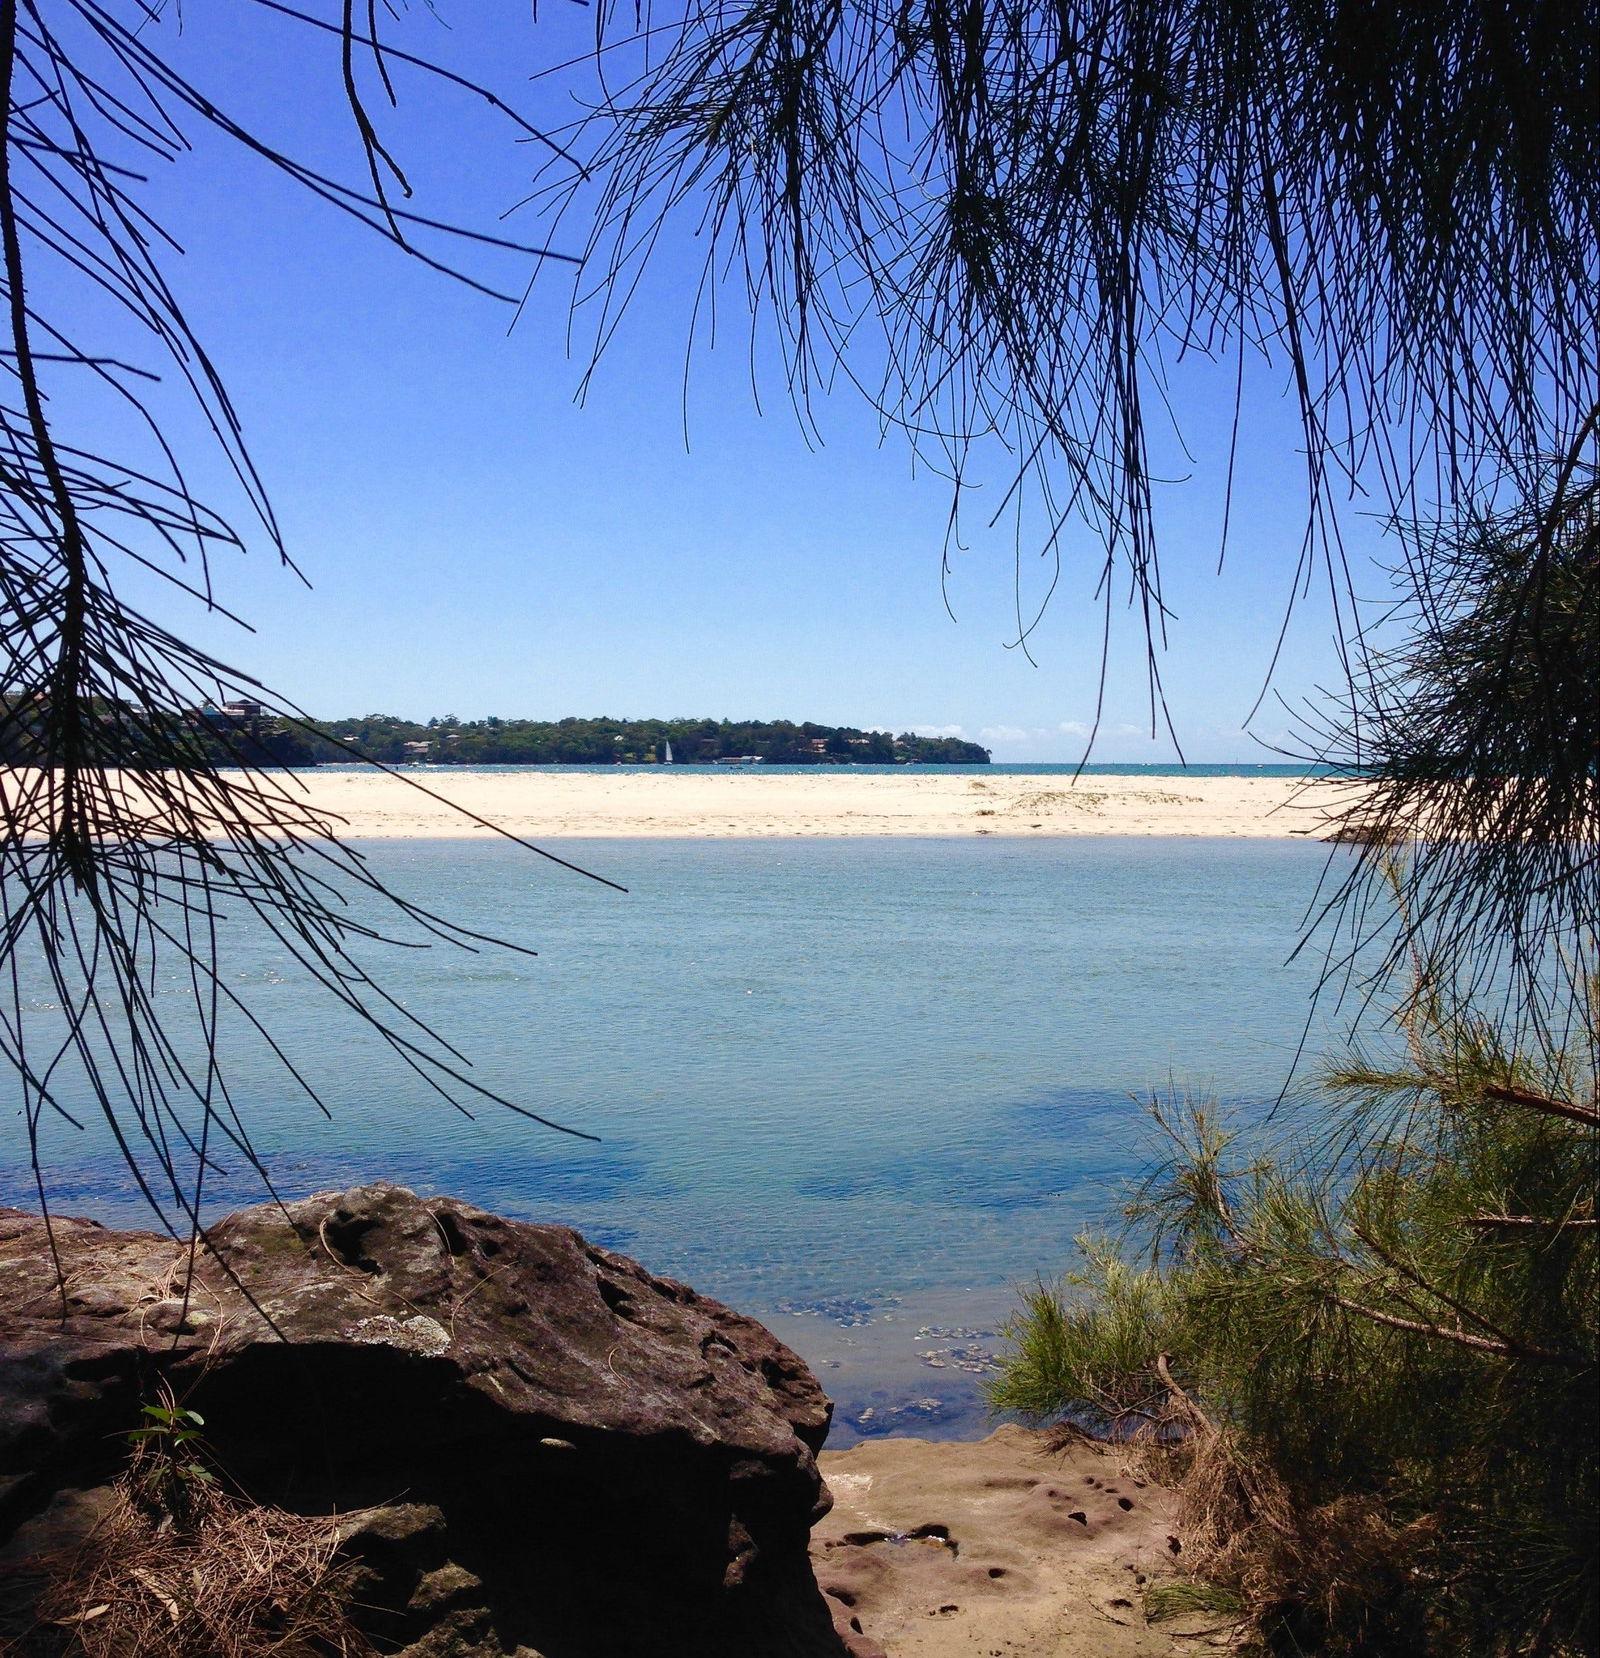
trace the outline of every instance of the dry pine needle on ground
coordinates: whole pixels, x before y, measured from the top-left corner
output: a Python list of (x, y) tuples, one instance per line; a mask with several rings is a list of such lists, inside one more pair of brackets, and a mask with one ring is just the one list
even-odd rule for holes
[(347, 1594), (350, 1566), (337, 1557), (336, 1522), (328, 1517), (307, 1517), (249, 1503), (212, 1489), (198, 1498), (185, 1525), (147, 1509), (127, 1487), (119, 1487), (109, 1507), (80, 1544), (29, 1563), (29, 1572), (43, 1580), (30, 1629), (0, 1649), (21, 1658), (204, 1658), (370, 1658), (375, 1650), (352, 1621)]

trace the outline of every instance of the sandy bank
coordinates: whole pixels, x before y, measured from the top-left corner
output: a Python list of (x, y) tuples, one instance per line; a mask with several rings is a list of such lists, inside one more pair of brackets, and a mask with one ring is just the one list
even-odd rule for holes
[(880, 1439), (819, 1458), (835, 1507), (813, 1532), (812, 1558), (820, 1588), (856, 1622), (863, 1652), (879, 1649), (892, 1658), (973, 1658), (1000, 1653), (1007, 1658), (1146, 1658), (1226, 1644), (1227, 1634), (1214, 1615), (1191, 1616), (1151, 1625), (1143, 1612), (1147, 1586), (1182, 1572), (1171, 1493), (1133, 1479), (1115, 1452), (1087, 1446), (1052, 1455), (1042, 1435), (1008, 1425), (977, 1444)]
[(286, 784), (314, 810), (343, 820), (345, 835), (367, 838), (478, 837), (490, 834), (446, 806), (447, 801), (518, 835), (537, 840), (576, 837), (949, 836), (983, 834), (1009, 836), (1117, 835), (1290, 837), (1324, 833), (1324, 817), (1337, 796), (1327, 784), (1308, 788), (1283, 778), (1089, 777), (1074, 785), (1069, 777), (894, 775), (754, 770), (724, 773), (424, 773), (418, 780), (444, 802), (411, 786), (409, 777), (345, 770), (295, 774)]

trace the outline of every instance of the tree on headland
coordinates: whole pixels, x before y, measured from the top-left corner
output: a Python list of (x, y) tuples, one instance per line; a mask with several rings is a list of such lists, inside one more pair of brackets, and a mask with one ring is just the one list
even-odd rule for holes
[[(462, 722), (450, 716), (420, 725), (391, 716), (370, 715), (360, 720), (321, 721), (302, 738), (305, 761), (365, 758), (396, 764), (412, 762), (452, 765), (647, 764), (661, 760), (669, 742), (678, 763), (701, 763), (752, 757), (770, 764), (799, 765), (854, 763), (889, 765), (912, 763), (987, 764), (991, 753), (978, 744), (951, 738), (782, 721), (625, 720), (571, 717), (557, 721), (490, 719)], [(318, 734), (332, 740), (319, 746)]]

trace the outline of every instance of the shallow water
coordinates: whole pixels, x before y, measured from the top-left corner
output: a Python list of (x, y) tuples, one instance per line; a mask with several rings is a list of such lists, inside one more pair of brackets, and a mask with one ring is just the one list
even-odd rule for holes
[[(978, 1350), (991, 1351), (1014, 1284), (1066, 1264), (1073, 1235), (1105, 1213), (1141, 1158), (1145, 1119), (1131, 1095), (1187, 1085), (1263, 1110), (1287, 1080), (1307, 1018), (1315, 959), (1286, 964), (1328, 851), (1302, 842), (1144, 839), (965, 840), (584, 842), (583, 861), (630, 886), (625, 896), (543, 866), (514, 847), (455, 841), (367, 843), (366, 852), (392, 880), (450, 916), (535, 946), (539, 956), (393, 951), (385, 982), (475, 1059), (482, 1081), (536, 1111), (603, 1137), (597, 1145), (554, 1135), (489, 1106), (472, 1122), (450, 1113), (296, 977), (278, 950), (256, 935), (236, 939), (229, 973), (323, 1085), (334, 1119), (325, 1121), (252, 1051), (239, 1050), (237, 1096), (281, 1189), (291, 1194), (382, 1176), (528, 1218), (559, 1221), (769, 1320), (840, 1388), (842, 1414), (879, 1427), (898, 1403), (947, 1402), (894, 1420), (916, 1431), (974, 1431)], [(140, 1213), (101, 1137), (56, 1129), (50, 1148), (59, 1208), (128, 1223)], [(15, 1131), (0, 1169), (0, 1201), (31, 1201)], [(220, 1208), (256, 1197), (246, 1171), (234, 1170), (212, 1193)]]

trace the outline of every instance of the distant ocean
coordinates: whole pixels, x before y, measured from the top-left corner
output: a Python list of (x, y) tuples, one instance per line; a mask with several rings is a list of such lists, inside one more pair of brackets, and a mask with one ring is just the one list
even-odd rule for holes
[[(813, 1361), (840, 1401), (840, 1443), (857, 1431), (982, 1432), (978, 1385), (1017, 1285), (1070, 1266), (1077, 1232), (1114, 1223), (1119, 1192), (1146, 1155), (1148, 1123), (1136, 1098), (1188, 1087), (1217, 1095), (1248, 1116), (1268, 1111), (1291, 1075), (1312, 1008), (1316, 954), (1290, 959), (1331, 849), (1296, 841), (1080, 838), (1027, 841), (971, 839), (588, 841), (583, 863), (631, 888), (626, 896), (558, 871), (503, 844), (443, 840), (363, 843), (376, 868), (441, 914), (533, 946), (540, 954), (386, 951), (374, 959), (396, 996), (470, 1054), (484, 1083), (540, 1113), (603, 1137), (598, 1145), (555, 1135), (489, 1105), (472, 1122), (449, 1111), (296, 975), (279, 947), (241, 927), (230, 945), (229, 979), (324, 1086), (334, 1120), (326, 1122), (239, 1033), (228, 1045), (238, 1100), (281, 1187), (290, 1195), (381, 1176), (527, 1218), (558, 1221), (763, 1317)], [(56, 1124), (48, 1150), (59, 1208), (125, 1224), (144, 1218), (102, 1133)], [(33, 1203), (16, 1118), (0, 1151), (0, 1202)], [(212, 1188), (217, 1209), (259, 1199), (248, 1172), (235, 1167)], [(1309, 1039), (1314, 1052), (1338, 1022), (1326, 1006)]]

